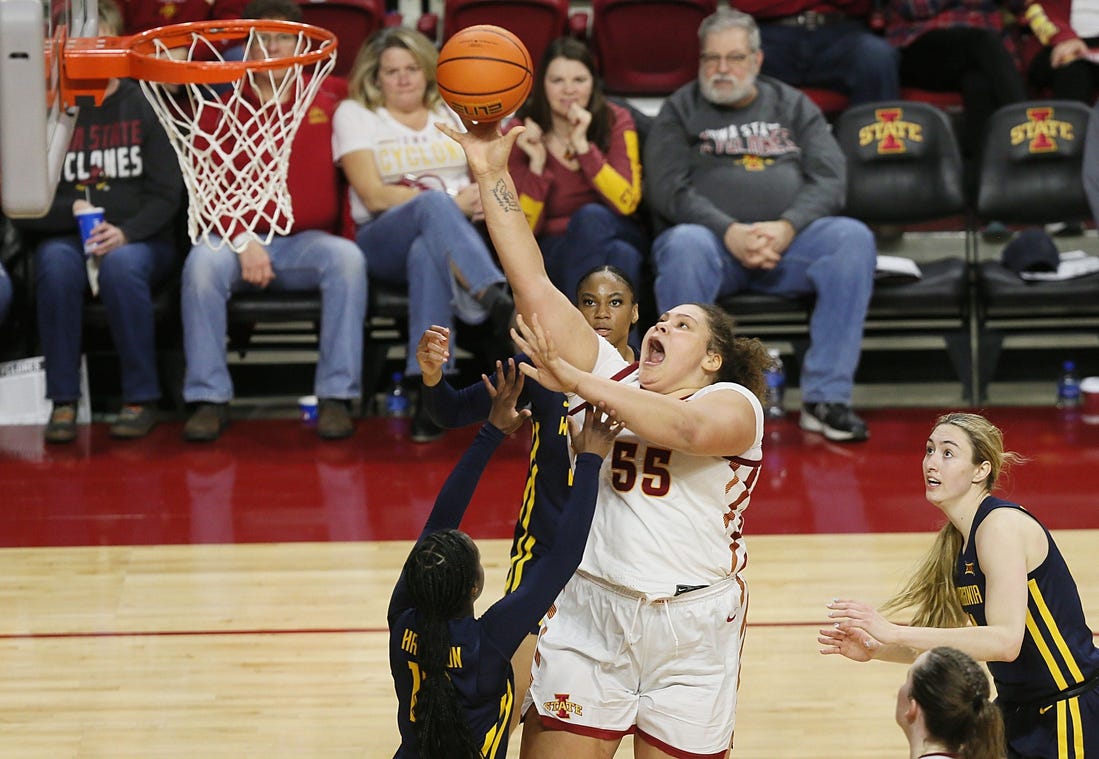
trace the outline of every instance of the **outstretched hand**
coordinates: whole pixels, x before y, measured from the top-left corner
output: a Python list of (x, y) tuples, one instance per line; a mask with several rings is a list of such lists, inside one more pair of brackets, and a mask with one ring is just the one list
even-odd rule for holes
[(530, 358), (533, 364), (520, 364), (520, 371), (551, 391), (567, 393), (575, 392), (579, 382), (584, 373), (558, 355), (553, 339), (542, 327), (537, 314), (533, 314), (529, 325), (521, 314), (516, 314), (516, 326), (511, 331), (512, 338), (518, 348)]
[(467, 131), (461, 132), (442, 122), (436, 122), (436, 128), (459, 143), (465, 152), (470, 171), (475, 180), (480, 176), (494, 175), (506, 170), (510, 153), (515, 142), (524, 131), (524, 127), (516, 127), (504, 135), (500, 135), (498, 122), (481, 123), (464, 121)]
[(838, 654), (854, 661), (865, 662), (873, 660), (875, 651), (881, 647), (881, 643), (864, 631), (857, 628), (846, 629), (838, 623), (832, 627), (820, 629), (817, 640), (821, 646), (820, 653), (826, 655)]
[(614, 440), (624, 427), (623, 423), (617, 419), (614, 411), (607, 409), (604, 403), (600, 402), (597, 409), (590, 406), (585, 409), (585, 423), (581, 426), (574, 416), (567, 417), (573, 451), (578, 455), (585, 452), (593, 453), (604, 459), (610, 451)]
[(489, 422), (506, 434), (510, 434), (518, 429), (531, 414), (529, 409), (516, 409), (516, 404), (523, 388), (525, 378), (517, 369), (514, 358), (508, 358), (506, 370), (503, 361), (496, 361), (496, 381), (495, 386), (487, 375), (481, 374), (482, 381), (493, 401), (488, 418)]
[(829, 610), (829, 618), (837, 621), (840, 629), (847, 630), (858, 630), (883, 643), (890, 644), (895, 642), (893, 634), (897, 627), (885, 619), (874, 607), (859, 601), (846, 599), (834, 599), (826, 606)]

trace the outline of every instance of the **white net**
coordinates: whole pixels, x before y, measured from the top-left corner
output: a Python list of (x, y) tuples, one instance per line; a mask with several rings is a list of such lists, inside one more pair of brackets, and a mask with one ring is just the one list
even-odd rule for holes
[(212, 65), (239, 60), (261, 62), (302, 55), (329, 46), (332, 52), (306, 65), (291, 59), (285, 68), (265, 68), (263, 63), (241, 75), (237, 66), (225, 65), (227, 82), (174, 84), (141, 80), (140, 84), (161, 121), (178, 156), (189, 197), (188, 232), (193, 243), (203, 242), (215, 248), (227, 244), (239, 253), (251, 238), (268, 244), (275, 235), (290, 234), (295, 220), (287, 184), (290, 149), (298, 128), (317, 91), (335, 64), (335, 47), (329, 40), (315, 38), (304, 32), (272, 32), (253, 29), (243, 33), (237, 45), (216, 44), (199, 32), (192, 33), (189, 46), (170, 48), (157, 41), (155, 56), (178, 61), (207, 61)]

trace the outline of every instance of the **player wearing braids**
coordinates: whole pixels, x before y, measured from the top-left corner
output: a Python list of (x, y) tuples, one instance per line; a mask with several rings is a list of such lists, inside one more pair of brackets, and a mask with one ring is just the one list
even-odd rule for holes
[(495, 385), (482, 377), (493, 403), (488, 422), (483, 427), (442, 488), (421, 535), (408, 558), (389, 604), (390, 664), (398, 701), (398, 722), (402, 742), (395, 755), (400, 759), (502, 759), (506, 755), (514, 693), (511, 657), (532, 626), (541, 618), (579, 563), (595, 506), (599, 466), (620, 427), (613, 417), (590, 413), (583, 429), (573, 429), (577, 455), (574, 485), (548, 552), (528, 569), (529, 577), (522, 587), (493, 604), (481, 617), (474, 617), (473, 605), (484, 587), (484, 574), (476, 545), (458, 526), (487, 461), (506, 435), (516, 430), (530, 414), (514, 407), (524, 382), (509, 359), (507, 372), (498, 362)]
[[(568, 498), (572, 477), (572, 467), (567, 430), (568, 401), (566, 395), (543, 388), (535, 382), (527, 382), (520, 401), (529, 405), (532, 424), (532, 437), (528, 469), (510, 554), (510, 567), (505, 584), (505, 593), (513, 592), (526, 580), (528, 567), (548, 549), (545, 538), (552, 535)], [(485, 420), (493, 400), (480, 381), (458, 391), (447, 382), (443, 372), (449, 358), (449, 329), (435, 325), (424, 333), (417, 346), (417, 359), (423, 380), (421, 398), (426, 412), (434, 423), (444, 428), (456, 428)], [(578, 284), (576, 296), (578, 306), (591, 326), (605, 336), (627, 361), (633, 362), (634, 352), (629, 343), (629, 333), (639, 314), (633, 286), (623, 271), (612, 265), (600, 265), (584, 275)], [(521, 700), (527, 689), (538, 627), (537, 623), (512, 660), (517, 686), (516, 697)], [(518, 724), (519, 710), (514, 711), (512, 729)], [(521, 354), (515, 357), (516, 362), (530, 361)]]

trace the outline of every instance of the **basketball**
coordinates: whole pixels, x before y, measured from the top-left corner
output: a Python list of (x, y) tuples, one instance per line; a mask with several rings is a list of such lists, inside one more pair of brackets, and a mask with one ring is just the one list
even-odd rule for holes
[(460, 30), (444, 44), (438, 56), (436, 77), (438, 89), (445, 102), (463, 119), (480, 122), (498, 121), (516, 111), (530, 93), (533, 81), (533, 65), (529, 53), (521, 41), (510, 31), (494, 25), (477, 25)]

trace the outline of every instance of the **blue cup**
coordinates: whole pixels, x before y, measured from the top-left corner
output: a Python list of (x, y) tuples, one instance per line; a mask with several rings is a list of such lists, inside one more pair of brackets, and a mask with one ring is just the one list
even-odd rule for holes
[(95, 248), (95, 243), (89, 244), (88, 239), (95, 227), (104, 220), (105, 210), (101, 207), (91, 207), (74, 212), (84, 249), (85, 254), (89, 255), (93, 253)]
[(312, 425), (316, 423), (318, 410), (318, 398), (312, 395), (310, 396), (303, 396), (298, 399), (298, 403), (301, 421), (308, 425)]

